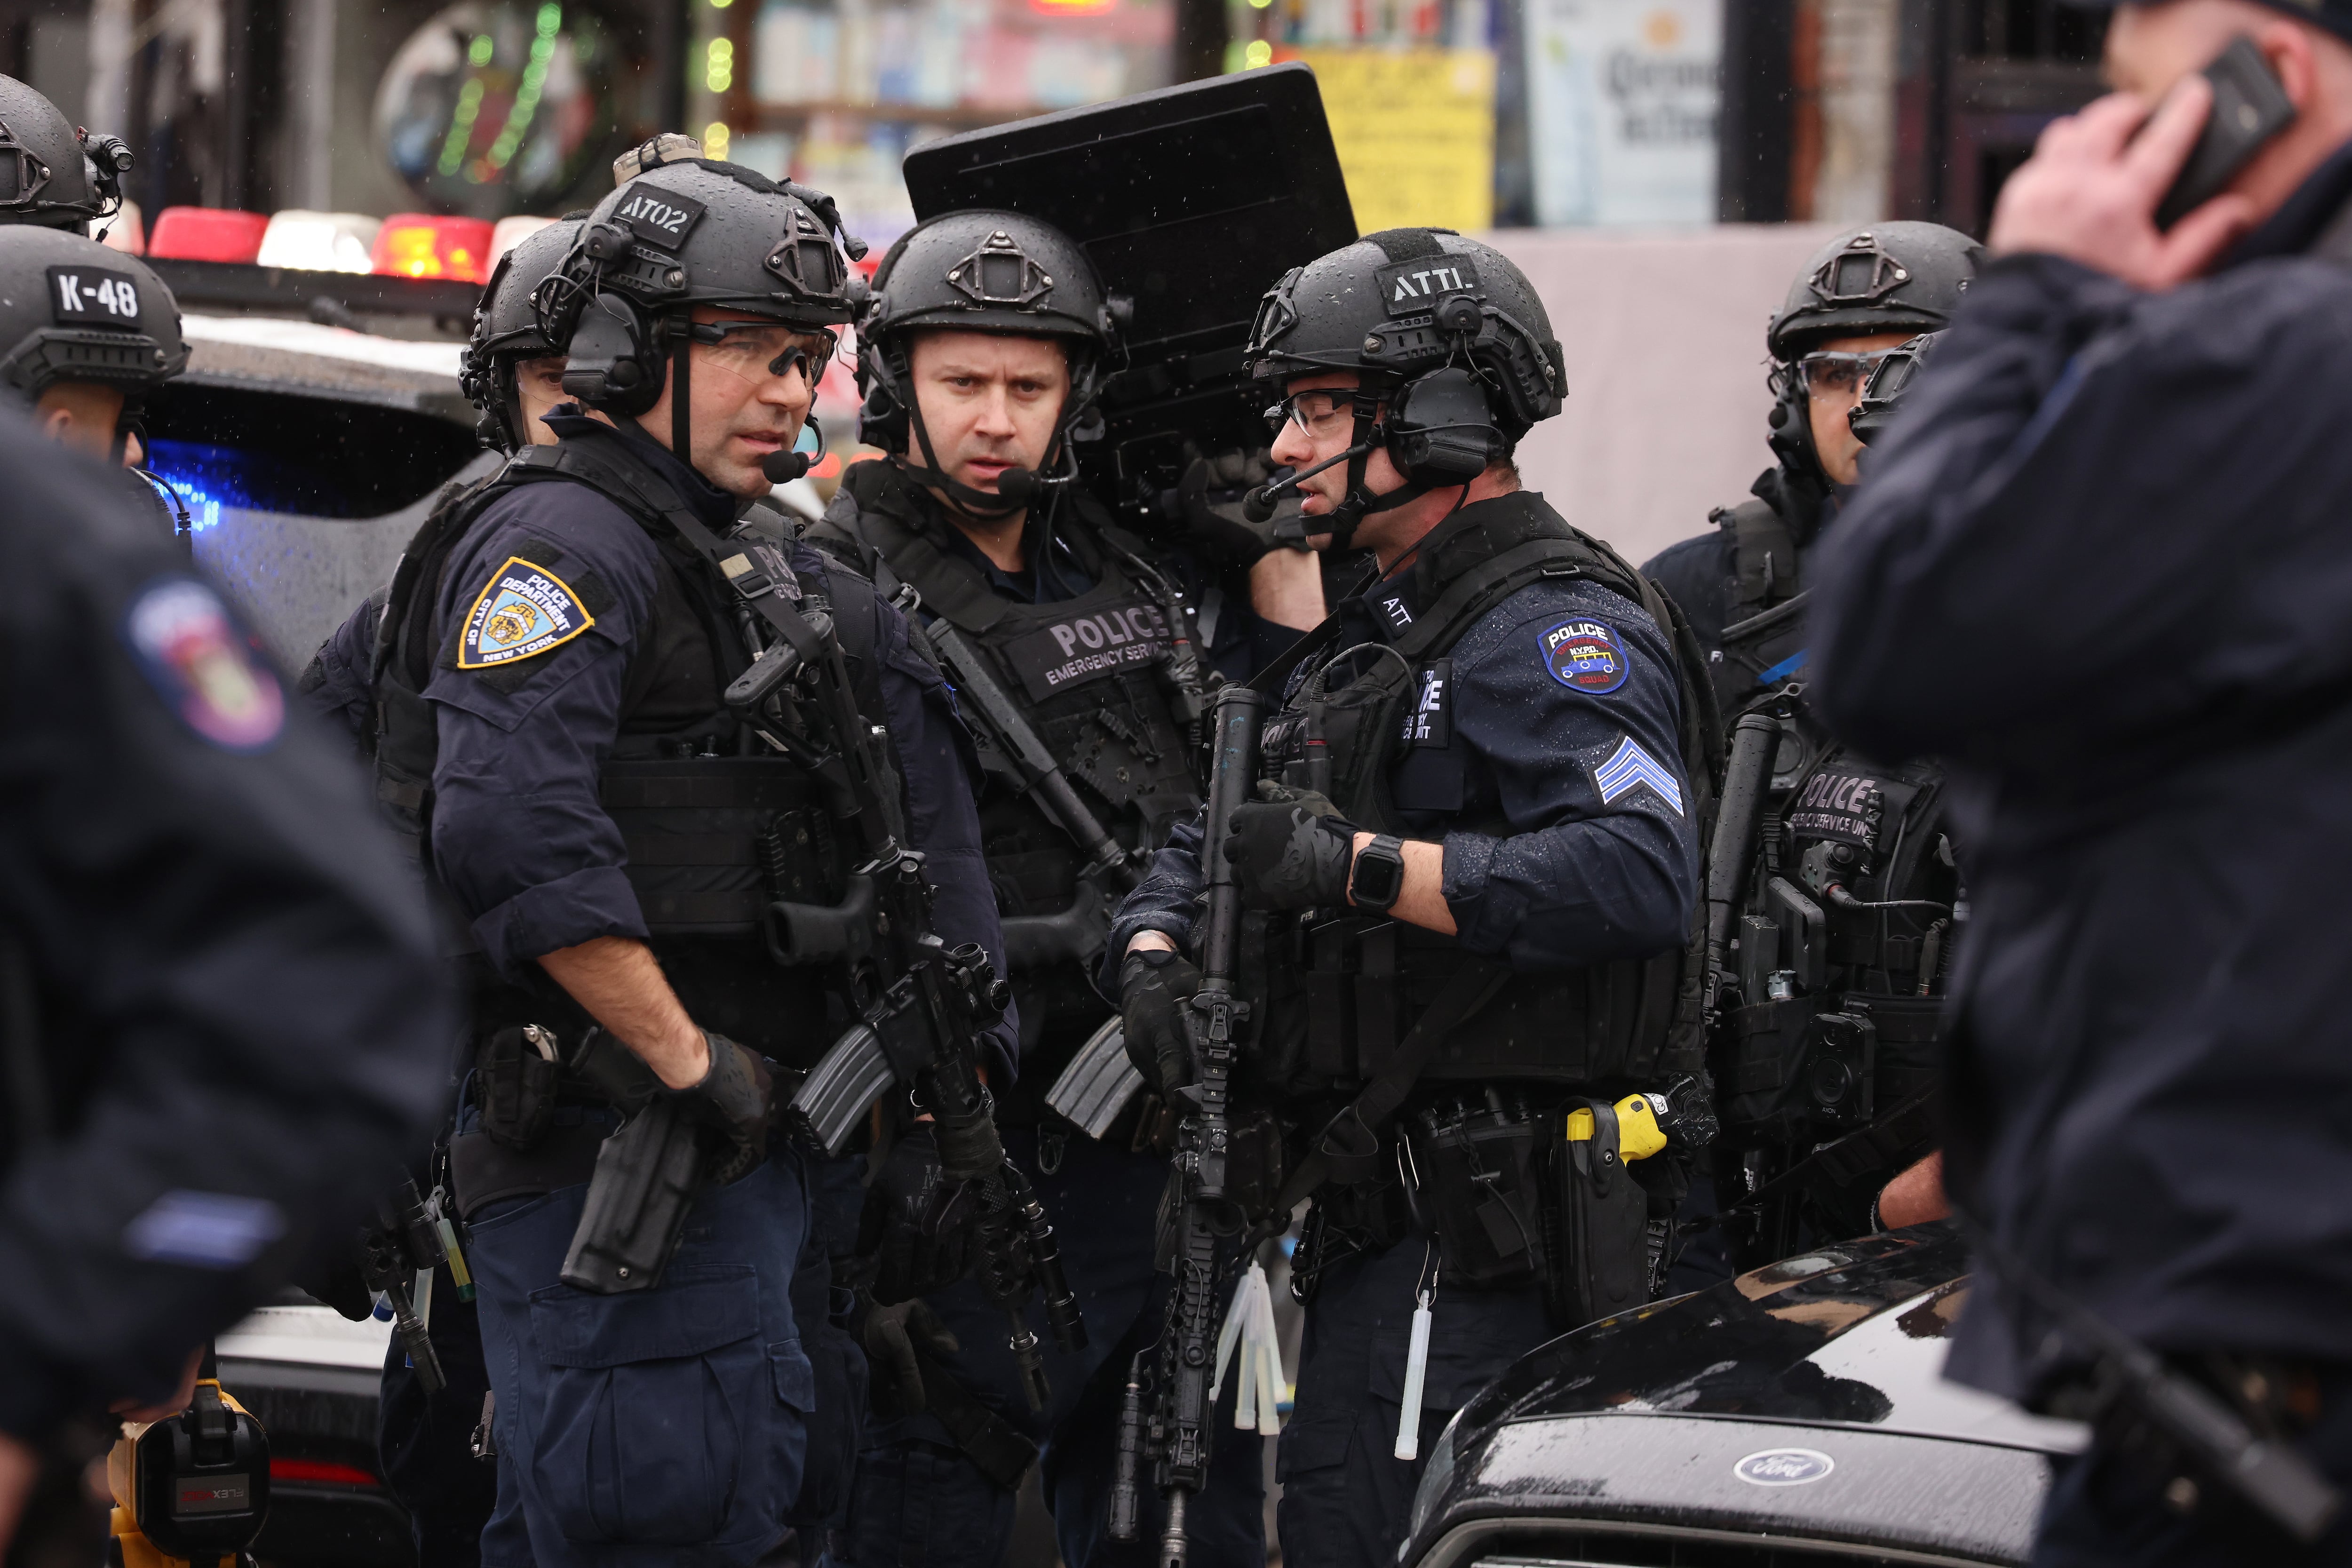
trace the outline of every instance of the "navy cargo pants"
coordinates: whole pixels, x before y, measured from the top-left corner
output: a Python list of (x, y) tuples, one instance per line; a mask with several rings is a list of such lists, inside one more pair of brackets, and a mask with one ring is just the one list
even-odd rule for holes
[(657, 1289), (630, 1295), (593, 1296), (562, 1284), (557, 1276), (585, 1201), (585, 1183), (539, 1197), (492, 1202), (469, 1218), (470, 1251), (499, 1457), (497, 1508), (482, 1538), (487, 1568), (749, 1568), (783, 1534), (801, 1488), (817, 1379), (795, 1319), (791, 1289), (811, 1215), (801, 1156), (780, 1142), (751, 1175), (697, 1198), (682, 1245)]
[(1420, 1432), (1420, 1458), (1408, 1462), (1394, 1458), (1415, 1290), (1429, 1258), (1425, 1239), (1411, 1237), (1377, 1253), (1350, 1256), (1327, 1266), (1306, 1311), (1295, 1410), (1278, 1442), (1277, 1476), (1283, 1489), (1276, 1517), (1286, 1568), (1392, 1568), (1407, 1528), (1410, 1506), (1433, 1445), (1454, 1412), (1525, 1353), (1550, 1338), (1538, 1287), (1481, 1291), (1446, 1289), (1441, 1272), (1435, 1299)]
[[(976, 1398), (1040, 1446), (1039, 1478), (1066, 1568), (1144, 1568), (1155, 1562), (1163, 1510), (1145, 1469), (1146, 1514), (1136, 1543), (1114, 1542), (1107, 1533), (1121, 1399), (1131, 1356), (1159, 1339), (1167, 1299), (1153, 1257), (1157, 1209), (1170, 1170), (1165, 1160), (1068, 1135), (1055, 1173), (1040, 1171), (1035, 1131), (1012, 1128), (1004, 1136), (1009, 1153), (1032, 1177), (1055, 1225), (1065, 1269), (1087, 1321), (1088, 1349), (1074, 1357), (1054, 1348), (1041, 1307), (1033, 1302), (1028, 1320), (1044, 1345), (1054, 1400), (1043, 1415), (1029, 1412), (1006, 1342), (1006, 1321), (969, 1280), (927, 1299), (961, 1342), (950, 1370)], [(1012, 1534), (1016, 1499), (956, 1447), (934, 1415), (871, 1426), (859, 1462), (848, 1526), (839, 1536), (857, 1568), (999, 1568)], [(1223, 1395), (1210, 1486), (1187, 1510), (1194, 1568), (1265, 1568), (1263, 1438), (1232, 1428), (1230, 1387)]]

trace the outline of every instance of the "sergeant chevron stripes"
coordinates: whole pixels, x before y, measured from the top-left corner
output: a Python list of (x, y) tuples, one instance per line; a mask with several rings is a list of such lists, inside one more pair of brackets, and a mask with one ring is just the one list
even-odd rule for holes
[(1593, 771), (1594, 783), (1604, 805), (1640, 784), (1646, 784), (1680, 816), (1685, 815), (1680, 784), (1670, 769), (1660, 763), (1629, 736), (1623, 739), (1611, 757)]

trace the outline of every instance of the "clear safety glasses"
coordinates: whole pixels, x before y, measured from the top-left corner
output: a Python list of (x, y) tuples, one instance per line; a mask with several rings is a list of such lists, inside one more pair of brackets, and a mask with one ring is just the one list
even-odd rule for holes
[(751, 382), (788, 374), (797, 362), (808, 384), (814, 388), (837, 348), (837, 336), (830, 331), (793, 327), (779, 323), (747, 321), (693, 324), (692, 340), (704, 347), (703, 363)]
[(1819, 352), (1804, 355), (1796, 363), (1801, 385), (1809, 393), (1857, 395), (1872, 373), (1893, 350), (1884, 348), (1863, 352)]
[(1264, 416), (1272, 434), (1278, 437), (1286, 424), (1293, 425), (1312, 440), (1321, 441), (1352, 433), (1354, 391), (1350, 388), (1308, 390), (1289, 395), (1266, 410)]

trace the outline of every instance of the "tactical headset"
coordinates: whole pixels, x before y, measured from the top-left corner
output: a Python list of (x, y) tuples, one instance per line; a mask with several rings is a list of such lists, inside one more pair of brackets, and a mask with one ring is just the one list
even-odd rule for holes
[[(593, 210), (562, 264), (532, 291), (531, 303), (541, 335), (567, 355), (563, 391), (587, 406), (631, 419), (652, 410), (672, 381), (671, 448), (682, 461), (691, 462), (690, 343), (719, 340), (720, 330), (691, 321), (695, 304), (737, 308), (783, 325), (823, 333), (853, 320), (865, 288), (844, 260), (863, 258), (866, 246), (844, 231), (834, 198), (796, 184), (777, 183), (739, 165), (698, 157), (649, 165)], [(785, 450), (770, 455), (761, 466), (772, 483), (803, 476), (817, 456)], [(782, 358), (770, 370), (781, 375), (790, 367)], [(803, 363), (814, 394), (816, 373)]]
[[(1346, 495), (1328, 517), (1297, 521), (1298, 531), (1328, 523), (1336, 548), (1345, 548), (1363, 518), (1408, 504), (1435, 489), (1466, 488), (1538, 421), (1559, 413), (1564, 390), (1563, 361), (1539, 300), (1518, 268), (1493, 248), (1444, 229), (1403, 229), (1379, 232), (1287, 274), (1263, 300), (1244, 357), (1255, 377), (1278, 383), (1322, 369), (1356, 373), (1351, 445), (1335, 457), (1249, 493), (1244, 506), (1253, 521), (1266, 521), (1281, 496), (1329, 468), (1347, 463)], [(1369, 458), (1383, 449), (1407, 482), (1378, 497), (1367, 489)], [(1268, 415), (1278, 435), (1280, 408)]]
[[(1128, 299), (1107, 294), (1091, 262), (1069, 237), (1041, 220), (1008, 211), (970, 209), (934, 216), (896, 241), (877, 271), (872, 296), (859, 321), (860, 439), (891, 452), (918, 483), (943, 493), (954, 509), (979, 521), (1011, 517), (1077, 474), (1069, 443), (1100, 428), (1096, 401), (1122, 352), (1122, 334), (1133, 313)], [(1056, 339), (1065, 344), (1071, 382), (1040, 469), (1008, 469), (992, 493), (963, 484), (942, 471), (912, 387), (912, 344), (915, 332), (926, 328)]]

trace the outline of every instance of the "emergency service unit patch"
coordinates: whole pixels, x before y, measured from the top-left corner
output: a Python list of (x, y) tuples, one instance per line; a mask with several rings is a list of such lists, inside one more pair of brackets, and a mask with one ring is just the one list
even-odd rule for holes
[(1540, 647), (1548, 670), (1558, 682), (1572, 689), (1594, 695), (1612, 693), (1623, 685), (1629, 675), (1629, 663), (1617, 633), (1605, 624), (1587, 617), (1559, 622), (1540, 634)]
[(1451, 743), (1451, 689), (1453, 682), (1452, 659), (1439, 659), (1421, 669), (1416, 700), (1404, 716), (1400, 741), (1410, 748), (1444, 749)]
[(1663, 764), (1628, 736), (1606, 760), (1592, 769), (1593, 783), (1603, 805), (1609, 805), (1638, 786), (1647, 786), (1679, 816), (1684, 815), (1682, 785), (1671, 769)]
[(1073, 613), (1006, 641), (1003, 652), (1033, 699), (1041, 701), (1060, 691), (1168, 658), (1172, 640), (1168, 620), (1157, 605), (1138, 597), (1082, 613)]
[(509, 558), (474, 602), (462, 626), (456, 667), (467, 670), (492, 668), (536, 657), (576, 637), (595, 623), (573, 589), (547, 570), (518, 556)]
[(131, 604), (125, 623), (125, 637), (152, 685), (189, 729), (212, 744), (231, 752), (254, 752), (271, 745), (282, 731), (285, 710), (284, 690), (211, 589), (192, 579), (174, 577), (151, 585)]

